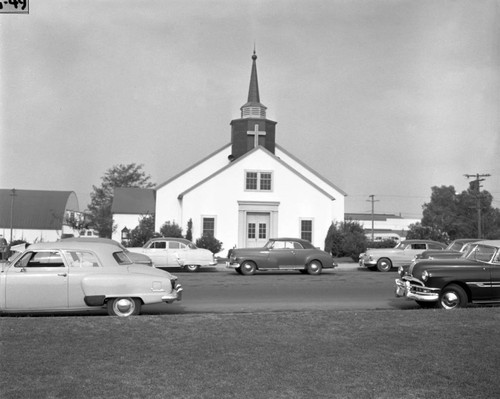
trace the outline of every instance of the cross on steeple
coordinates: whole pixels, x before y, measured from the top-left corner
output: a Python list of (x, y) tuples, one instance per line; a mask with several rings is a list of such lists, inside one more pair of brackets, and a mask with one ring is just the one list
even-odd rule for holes
[(257, 124), (255, 124), (254, 131), (247, 131), (247, 135), (250, 136), (254, 135), (254, 148), (256, 148), (259, 144), (259, 137), (261, 136), (265, 136), (267, 132), (263, 131), (259, 131), (259, 125)]

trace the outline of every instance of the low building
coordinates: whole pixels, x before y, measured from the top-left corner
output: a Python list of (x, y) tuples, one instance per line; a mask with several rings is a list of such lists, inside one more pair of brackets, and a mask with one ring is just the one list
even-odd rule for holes
[[(357, 213), (345, 213), (344, 218), (347, 220), (351, 220), (359, 222), (363, 226), (366, 236), (369, 240), (380, 241), (388, 239), (392, 239), (398, 242), (405, 238), (411, 224), (414, 224), (421, 221), (418, 219), (403, 218), (401, 215), (385, 214)], [(373, 222), (373, 232), (372, 229), (372, 220)]]
[(18, 240), (23, 240), (30, 243), (48, 241), (55, 241), (61, 238), (63, 234), (79, 235), (67, 222), (72, 219), (78, 219), (82, 217), (79, 207), (77, 196), (73, 191), (28, 190), (8, 189), (0, 189), (0, 233), (10, 242)]

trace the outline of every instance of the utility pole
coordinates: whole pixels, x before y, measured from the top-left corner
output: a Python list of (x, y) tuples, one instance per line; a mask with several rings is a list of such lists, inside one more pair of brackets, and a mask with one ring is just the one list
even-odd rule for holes
[(13, 216), (14, 202), (14, 198), (17, 196), (15, 187), (13, 188), (10, 195), (11, 197), (10, 217), (10, 244), (12, 244), (13, 234)]
[(480, 189), (481, 187), (480, 182), (486, 180), (483, 178), (491, 176), (489, 175), (491, 174), (482, 174), (476, 173), (475, 175), (471, 174), (465, 174), (464, 176), (469, 179), (471, 178), (475, 178), (474, 183), (473, 189), (476, 191), (476, 201), (477, 219), (478, 239), (482, 238), (481, 217), (481, 210), (480, 193)]
[(372, 243), (374, 240), (374, 203), (379, 201), (374, 199), (375, 195), (370, 195), (368, 196), (372, 199), (366, 201), (371, 202), (371, 237)]

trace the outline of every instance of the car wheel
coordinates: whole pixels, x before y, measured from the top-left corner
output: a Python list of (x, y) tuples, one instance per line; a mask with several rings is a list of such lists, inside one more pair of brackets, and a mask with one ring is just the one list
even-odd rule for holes
[(416, 299), (416, 303), (421, 307), (427, 309), (435, 308), (436, 306), (436, 302), (421, 301), (417, 300)]
[(322, 266), (320, 262), (318, 261), (311, 261), (307, 266), (307, 270), (308, 274), (313, 275), (317, 275), (321, 274), (322, 270)]
[(132, 315), (136, 315), (140, 313), (141, 305), (141, 301), (137, 299), (128, 297), (120, 297), (111, 299), (107, 303), (107, 308), (108, 314), (112, 316), (127, 317)]
[(241, 274), (246, 275), (251, 275), (255, 274), (256, 268), (256, 267), (255, 263), (249, 261), (245, 261), (240, 265)]
[(462, 307), (466, 307), (468, 302), (468, 298), (466, 293), (463, 288), (455, 284), (451, 284), (444, 288), (441, 292), (438, 303), (440, 308), (449, 310)]
[(198, 265), (186, 265), (185, 267), (187, 271), (191, 272), (195, 272), (198, 271), (200, 266)]
[(381, 272), (389, 272), (392, 268), (392, 262), (387, 258), (382, 258), (377, 261), (377, 269)]

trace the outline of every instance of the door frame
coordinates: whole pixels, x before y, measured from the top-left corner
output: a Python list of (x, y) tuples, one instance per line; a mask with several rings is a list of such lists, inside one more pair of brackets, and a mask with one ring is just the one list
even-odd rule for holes
[(269, 238), (275, 237), (278, 231), (278, 209), (281, 202), (261, 201), (238, 201), (238, 247), (241, 248), (246, 245), (247, 223), (247, 213), (266, 213), (270, 215)]

